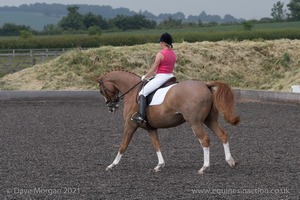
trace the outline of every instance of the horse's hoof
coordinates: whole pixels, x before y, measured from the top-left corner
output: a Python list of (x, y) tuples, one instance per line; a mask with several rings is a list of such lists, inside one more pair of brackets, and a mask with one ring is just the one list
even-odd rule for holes
[(234, 162), (234, 164), (233, 165), (229, 165), (234, 169), (236, 169), (238, 165), (238, 162)]
[(166, 164), (160, 164), (156, 166), (153, 170), (155, 172), (160, 172), (165, 165)]
[(202, 175), (203, 173), (204, 175), (204, 171), (200, 170), (199, 169), (198, 174)]
[(204, 171), (207, 170), (208, 166), (206, 167), (207, 166), (203, 166), (198, 172), (198, 174), (204, 174)]
[(238, 163), (236, 162), (232, 159), (228, 160), (227, 163), (231, 166), (229, 167), (235, 168), (236, 168), (236, 167)]
[(106, 169), (106, 171), (112, 171), (114, 166), (112, 163), (111, 165), (109, 165)]

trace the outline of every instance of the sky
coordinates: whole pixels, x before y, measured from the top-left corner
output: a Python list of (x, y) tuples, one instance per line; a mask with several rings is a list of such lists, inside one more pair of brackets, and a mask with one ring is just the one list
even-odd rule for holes
[(23, 4), (42, 3), (42, 2), (50, 4), (52, 3), (69, 4), (79, 4), (102, 5), (108, 5), (114, 8), (121, 8), (119, 7), (127, 8), (131, 10), (136, 12), (143, 11), (148, 11), (156, 15), (163, 13), (169, 13), (173, 14), (179, 12), (184, 13), (186, 17), (189, 15), (199, 15), (203, 11), (210, 15), (218, 15), (222, 17), (226, 14), (230, 14), (236, 18), (253, 19), (260, 19), (264, 17), (271, 17), (271, 10), (274, 4), (279, 1), (285, 4), (285, 10), (287, 5), (291, 0), (71, 0), (73, 1), (67, 0), (10, 0), (12, 1), (0, 0), (0, 6), (18, 6)]

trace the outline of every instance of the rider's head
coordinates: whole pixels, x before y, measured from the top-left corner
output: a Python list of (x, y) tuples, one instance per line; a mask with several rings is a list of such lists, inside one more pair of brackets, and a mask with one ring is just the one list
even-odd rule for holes
[(173, 41), (172, 36), (168, 33), (167, 32), (163, 34), (160, 36), (159, 42), (164, 42), (165, 43), (172, 48), (173, 48), (173, 44), (172, 46)]

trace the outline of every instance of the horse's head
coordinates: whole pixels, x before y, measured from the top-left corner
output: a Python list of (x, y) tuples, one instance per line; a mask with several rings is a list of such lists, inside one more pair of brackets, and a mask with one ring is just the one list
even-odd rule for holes
[(108, 81), (105, 81), (105, 80), (101, 78), (97, 78), (96, 80), (99, 84), (100, 93), (102, 94), (105, 100), (106, 105), (110, 113), (111, 112), (115, 112), (119, 106), (119, 100), (120, 100), (119, 96), (119, 92), (115, 87), (112, 82)]

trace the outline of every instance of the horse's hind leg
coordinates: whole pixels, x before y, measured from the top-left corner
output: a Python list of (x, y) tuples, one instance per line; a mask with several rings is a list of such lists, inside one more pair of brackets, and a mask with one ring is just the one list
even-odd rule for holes
[(225, 158), (227, 162), (231, 167), (235, 167), (236, 165), (236, 163), (232, 157), (231, 153), (230, 152), (229, 144), (228, 139), (228, 134), (221, 128), (219, 123), (217, 119), (218, 118), (209, 117), (205, 122), (205, 123), (209, 129), (213, 132), (218, 135), (223, 144), (225, 154)]
[(203, 167), (197, 172), (200, 174), (204, 173), (204, 172), (210, 165), (210, 160), (209, 155), (210, 151), (209, 150), (210, 140), (207, 135), (204, 129), (202, 124), (197, 124), (199, 125), (192, 125), (191, 127), (195, 136), (198, 138), (203, 149), (204, 159)]
[(165, 166), (165, 163), (162, 155), (160, 149), (160, 144), (158, 136), (157, 130), (150, 130), (149, 133), (151, 139), (152, 145), (154, 149), (156, 152), (158, 159), (158, 164), (153, 170), (154, 172), (158, 172), (162, 170), (161, 169)]

